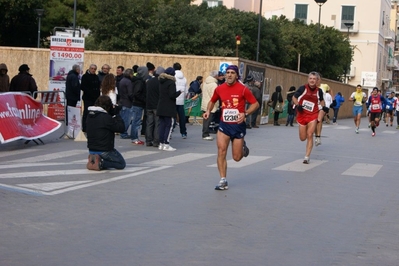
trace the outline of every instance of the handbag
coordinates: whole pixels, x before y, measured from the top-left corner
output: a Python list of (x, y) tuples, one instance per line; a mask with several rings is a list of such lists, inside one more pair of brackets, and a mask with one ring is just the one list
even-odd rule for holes
[(276, 112), (281, 112), (279, 113), (283, 112), (283, 103), (279, 102), (280, 94), (278, 94), (277, 97), (277, 102), (274, 109), (275, 109)]

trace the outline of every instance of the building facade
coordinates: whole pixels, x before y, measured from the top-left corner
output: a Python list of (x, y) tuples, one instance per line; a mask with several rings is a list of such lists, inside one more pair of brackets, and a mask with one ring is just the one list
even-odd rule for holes
[[(351, 65), (345, 73), (341, 76), (342, 81), (354, 85), (361, 84), (365, 87), (371, 88), (376, 86), (385, 90), (399, 90), (399, 73), (394, 69), (398, 69), (398, 61), (395, 57), (398, 13), (398, 4), (399, 0), (278, 0), (262, 0), (262, 14), (265, 18), (269, 19), (283, 15), (291, 20), (296, 18), (301, 20), (308, 24), (318, 24), (320, 19), (321, 25), (334, 28), (348, 36), (353, 50), (353, 60)], [(220, 1), (198, 0), (193, 3), (197, 3), (207, 2), (209, 6), (211, 3), (220, 5), (224, 5), (229, 8), (235, 8), (246, 11), (252, 11), (256, 12), (260, 5), (260, 1), (252, 0), (228, 0)]]

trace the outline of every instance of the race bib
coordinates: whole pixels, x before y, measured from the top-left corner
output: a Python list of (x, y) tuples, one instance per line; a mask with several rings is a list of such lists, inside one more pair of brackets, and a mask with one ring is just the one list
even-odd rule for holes
[(313, 112), (315, 105), (315, 103), (305, 100), (304, 100), (302, 104), (303, 109), (309, 111), (309, 112)]
[(373, 104), (371, 107), (372, 110), (379, 110), (380, 108), (380, 104)]
[(239, 112), (238, 109), (224, 109), (223, 112), (222, 119), (223, 117), (223, 122), (237, 122), (238, 120), (238, 116)]

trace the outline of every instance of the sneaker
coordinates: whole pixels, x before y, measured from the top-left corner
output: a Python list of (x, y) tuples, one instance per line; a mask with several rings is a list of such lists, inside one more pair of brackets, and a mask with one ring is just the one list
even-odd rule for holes
[(320, 137), (316, 137), (315, 140), (315, 145), (317, 146), (321, 145), (321, 141)]
[(225, 178), (221, 178), (221, 179), (217, 186), (215, 186), (215, 190), (228, 190), (228, 183), (226, 179)]
[(211, 136), (205, 136), (207, 137), (203, 137), (203, 140), (213, 141), (211, 140), (215, 139)]
[(159, 150), (163, 150), (164, 146), (164, 144), (160, 143), (162, 144), (159, 144), (158, 148)]
[(87, 165), (87, 169), (90, 170), (100, 171), (102, 168), (102, 162), (101, 157), (97, 154), (89, 154), (88, 159)]
[(132, 144), (137, 145), (144, 145), (144, 142), (140, 140), (135, 140), (137, 141), (133, 141)]
[(185, 139), (187, 139), (187, 134), (182, 134), (182, 138)]
[(386, 124), (386, 128), (387, 127), (390, 125)]
[(168, 144), (164, 144), (163, 149), (165, 151), (174, 151), (177, 150)]
[(310, 160), (308, 156), (305, 156), (303, 162), (303, 164), (309, 164), (309, 163)]
[(355, 132), (357, 133), (355, 134), (359, 134), (359, 128), (356, 128)]
[(148, 147), (153, 146), (153, 143), (151, 142), (147, 142), (149, 143), (146, 143), (147, 148)]
[(129, 135), (122, 135), (121, 133), (120, 138), (123, 139), (129, 139), (132, 137)]
[(371, 123), (369, 123), (368, 126), (369, 129), (371, 127)]
[(372, 135), (373, 138), (375, 136), (375, 132), (373, 132)]
[(249, 149), (246, 145), (246, 143), (244, 140), (243, 149), (243, 156), (246, 157), (249, 155)]

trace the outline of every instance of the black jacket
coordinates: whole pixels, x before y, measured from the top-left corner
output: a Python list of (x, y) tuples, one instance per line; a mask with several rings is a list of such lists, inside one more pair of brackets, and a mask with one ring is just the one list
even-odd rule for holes
[(9, 91), (20, 91), (25, 92), (29, 91), (33, 95), (34, 92), (38, 90), (37, 87), (36, 83), (34, 79), (31, 74), (28, 73), (23, 71), (24, 72), (21, 72), (17, 75), (12, 78)]
[(100, 82), (98, 77), (96, 74), (92, 74), (88, 71), (82, 76), (81, 85), (81, 90), (84, 92), (82, 98), (84, 100), (90, 101), (94, 103), (100, 95)]
[(132, 78), (133, 88), (133, 101), (132, 105), (144, 108), (146, 107), (146, 84), (143, 78), (141, 77), (135, 76)]
[(118, 103), (119, 105), (125, 107), (130, 108), (132, 107), (133, 95), (133, 85), (131, 79), (127, 77), (125, 77), (120, 81), (118, 91), (119, 99)]
[(155, 74), (155, 76), (154, 77), (149, 79), (146, 84), (146, 109), (149, 110), (157, 109), (158, 104), (159, 100), (159, 78), (158, 80), (159, 75)]
[(87, 146), (89, 150), (94, 151), (110, 151), (114, 149), (115, 132), (123, 133), (125, 129), (124, 123), (120, 115), (112, 116), (106, 112), (103, 108), (95, 106), (91, 106), (87, 109), (89, 111), (86, 122), (87, 142)]
[(172, 117), (176, 117), (177, 113), (176, 108), (176, 99), (181, 93), (181, 91), (176, 91), (175, 77), (167, 74), (163, 72), (159, 77), (160, 86), (159, 89), (159, 100), (157, 110), (157, 115), (160, 116)]
[(80, 90), (79, 73), (73, 70), (70, 70), (67, 76), (66, 81), (66, 99), (69, 100), (76, 101), (80, 101)]

